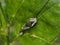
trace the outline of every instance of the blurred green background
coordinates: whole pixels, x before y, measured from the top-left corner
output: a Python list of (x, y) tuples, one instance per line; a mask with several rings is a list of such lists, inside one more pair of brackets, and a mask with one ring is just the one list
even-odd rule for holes
[[(0, 0), (0, 45), (60, 45), (60, 0)], [(19, 31), (20, 31), (22, 26), (26, 21), (28, 18), (34, 17), (37, 16), (37, 23), (33, 28), (29, 29), (30, 30), (26, 32), (23, 36), (19, 36)]]

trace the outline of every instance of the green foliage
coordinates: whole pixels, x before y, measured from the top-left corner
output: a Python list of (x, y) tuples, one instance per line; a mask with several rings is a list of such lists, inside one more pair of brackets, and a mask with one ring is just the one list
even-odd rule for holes
[[(13, 43), (19, 42), (19, 44), (24, 45), (57, 45), (55, 44), (60, 45), (56, 43), (57, 41), (58, 40), (60, 39), (60, 38), (58, 38), (60, 36), (58, 36), (60, 32), (60, 1), (58, 0), (1, 0), (0, 3), (1, 3), (0, 8), (0, 39), (3, 39), (1, 40), (0, 41), (1, 44), (0, 45), (7, 45), (7, 42), (9, 41), (9, 44), (14, 45), (11, 43), (15, 42)], [(30, 30), (26, 32), (23, 36), (19, 36), (19, 31), (20, 31), (22, 26), (26, 21), (28, 18), (34, 17), (37, 16), (37, 23), (33, 28), (29, 29)], [(9, 39), (9, 40), (7, 40), (7, 35)], [(48, 2), (48, 3), (45, 2), (49, 1)], [(57, 37), (58, 39), (56, 39)]]

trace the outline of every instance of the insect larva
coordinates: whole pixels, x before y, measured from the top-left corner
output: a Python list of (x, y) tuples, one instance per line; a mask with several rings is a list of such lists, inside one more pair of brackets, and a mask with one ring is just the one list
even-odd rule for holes
[(25, 24), (23, 25), (19, 34), (19, 35), (23, 35), (25, 31), (29, 29), (35, 25), (37, 21), (37, 19), (35, 18), (29, 18)]

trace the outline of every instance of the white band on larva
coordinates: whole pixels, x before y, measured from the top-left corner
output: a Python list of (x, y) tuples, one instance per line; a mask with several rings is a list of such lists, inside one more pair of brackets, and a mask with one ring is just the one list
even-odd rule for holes
[(23, 35), (23, 32), (20, 32), (19, 35)]
[(35, 18), (30, 18), (30, 21), (35, 23), (32, 24), (32, 26), (34, 26), (37, 21), (37, 19)]

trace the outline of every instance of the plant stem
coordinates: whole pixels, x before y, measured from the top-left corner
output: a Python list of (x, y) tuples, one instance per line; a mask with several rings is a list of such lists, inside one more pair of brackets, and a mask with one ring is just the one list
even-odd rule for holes
[(44, 9), (47, 5), (48, 4), (49, 0), (47, 0), (43, 7), (41, 9), (38, 13), (37, 12), (35, 17), (39, 17), (36, 15), (39, 15)]
[[(10, 45), (9, 35), (10, 33), (10, 26), (11, 25), (7, 26), (8, 30), (7, 35), (8, 33), (7, 38), (7, 45)], [(0, 3), (0, 8), (4, 17), (4, 19), (6, 15), (2, 7), (1, 2)], [(6, 21), (6, 22), (10, 24), (10, 23)], [(5, 18), (5, 20), (6, 20), (6, 19)]]
[(10, 31), (10, 26), (8, 24), (8, 30), (7, 35), (8, 33), (7, 38), (7, 45), (10, 45), (10, 40), (9, 39), (10, 35), (9, 37)]

